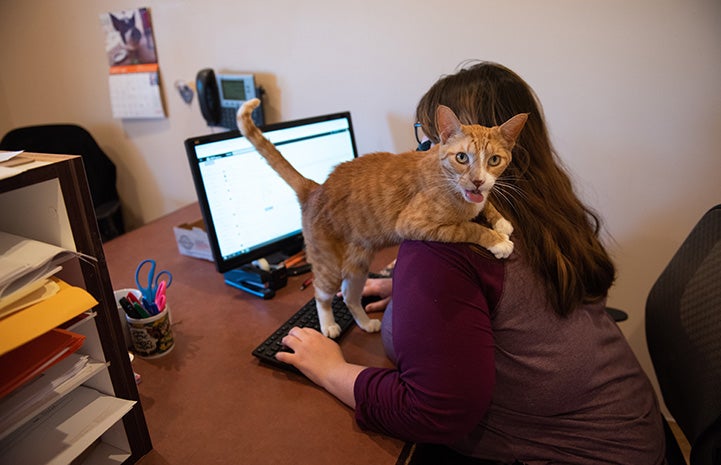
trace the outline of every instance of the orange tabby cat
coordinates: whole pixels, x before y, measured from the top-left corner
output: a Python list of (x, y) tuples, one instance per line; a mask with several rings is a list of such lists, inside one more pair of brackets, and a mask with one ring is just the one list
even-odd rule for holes
[[(302, 210), (302, 226), (308, 261), (313, 267), (316, 304), (322, 333), (329, 337), (338, 337), (340, 330), (333, 317), (331, 302), (339, 288), (357, 324), (366, 331), (373, 332), (380, 330), (380, 321), (368, 317), (361, 304), (361, 294), (372, 258), (379, 249), (400, 243), (404, 239), (476, 243), (488, 249), (498, 258), (507, 258), (511, 253), (514, 245), (508, 238), (514, 229), (487, 200), (489, 191), (511, 160), (511, 150), (527, 119), (527, 114), (516, 115), (502, 125), (491, 128), (474, 125), (462, 125), (450, 108), (441, 105), (437, 110), (438, 132), (442, 141), (427, 152), (411, 152), (402, 154), (372, 153), (338, 165), (322, 185), (303, 177), (262, 134), (252, 121), (250, 114), (259, 104), (258, 98), (245, 103), (238, 111), (238, 124), (241, 131), (270, 165), (296, 191)], [(472, 221), (482, 210), (493, 230)]]

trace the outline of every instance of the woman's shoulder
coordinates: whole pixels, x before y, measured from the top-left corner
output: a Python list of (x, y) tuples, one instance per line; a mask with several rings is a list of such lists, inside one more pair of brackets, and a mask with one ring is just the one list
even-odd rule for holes
[(491, 253), (477, 245), (468, 243), (454, 243), (427, 241), (406, 240), (400, 246), (399, 253), (414, 259), (439, 261), (460, 260), (479, 266), (503, 266), (503, 260), (496, 259)]
[(400, 245), (396, 270), (401, 266), (416, 273), (423, 272), (432, 280), (439, 279), (442, 275), (443, 281), (458, 278), (462, 278), (482, 288), (485, 293), (494, 295), (494, 301), (501, 295), (504, 286), (506, 270), (506, 260), (499, 260), (472, 244), (464, 243), (447, 243), (427, 241), (405, 241)]

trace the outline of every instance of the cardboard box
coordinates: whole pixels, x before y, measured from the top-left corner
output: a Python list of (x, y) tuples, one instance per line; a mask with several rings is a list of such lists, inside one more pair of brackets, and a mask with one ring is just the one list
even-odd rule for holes
[(190, 223), (186, 223), (173, 227), (178, 248), (181, 254), (214, 262), (214, 260), (202, 219)]

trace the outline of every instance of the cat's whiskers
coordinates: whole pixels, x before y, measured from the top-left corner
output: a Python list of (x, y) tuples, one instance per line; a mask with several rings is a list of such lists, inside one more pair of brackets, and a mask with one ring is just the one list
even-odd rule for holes
[(515, 206), (515, 200), (518, 198), (526, 198), (525, 192), (517, 185), (506, 180), (511, 178), (499, 179), (496, 182), (493, 191), (497, 199), (508, 205), (517, 215), (518, 212)]
[(435, 189), (436, 188), (450, 188), (453, 186), (458, 186), (460, 183), (460, 179), (456, 179), (456, 176), (443, 170), (438, 177), (434, 177), (432, 182), (426, 185), (429, 188)]
[(453, 192), (463, 198), (463, 192), (469, 190), (475, 190), (474, 188), (468, 189), (463, 183), (461, 178), (451, 173), (443, 172), (442, 176), (434, 177), (433, 180), (425, 185), (428, 190), (432, 190), (437, 189), (443, 191)]
[(503, 180), (499, 179), (494, 187), (498, 187), (501, 190), (505, 190), (510, 195), (517, 195), (521, 197), (525, 197), (526, 193), (517, 185), (504, 179)]
[(515, 196), (523, 198), (527, 198), (525, 192), (516, 184), (506, 180), (510, 178), (501, 178), (496, 181), (496, 186), (498, 186), (498, 190), (512, 198)]

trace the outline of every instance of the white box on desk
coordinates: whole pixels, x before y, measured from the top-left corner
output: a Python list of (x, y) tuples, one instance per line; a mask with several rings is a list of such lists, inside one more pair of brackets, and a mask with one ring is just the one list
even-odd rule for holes
[(208, 238), (204, 226), (203, 219), (190, 223), (184, 223), (174, 227), (174, 231), (177, 244), (180, 254), (203, 259), (213, 262), (214, 261)]

